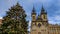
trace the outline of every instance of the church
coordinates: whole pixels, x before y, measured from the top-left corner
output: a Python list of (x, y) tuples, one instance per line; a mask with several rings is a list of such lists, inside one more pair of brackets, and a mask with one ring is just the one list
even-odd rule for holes
[(37, 15), (34, 7), (33, 8), (31, 15), (32, 19), (31, 24), (31, 30), (30, 34), (60, 34), (60, 25), (55, 24), (57, 25), (55, 25), (49, 24), (47, 16), (47, 12), (45, 10), (43, 6), (42, 6), (40, 14), (37, 16), (35, 15)]

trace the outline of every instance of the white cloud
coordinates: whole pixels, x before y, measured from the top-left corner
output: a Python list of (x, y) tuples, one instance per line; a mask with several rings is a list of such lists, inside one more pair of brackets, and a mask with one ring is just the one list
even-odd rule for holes
[(54, 17), (56, 19), (54, 20), (60, 21), (60, 15), (58, 15)]
[(53, 20), (49, 20), (49, 23), (51, 24), (55, 24), (57, 23)]
[(57, 24), (55, 23), (59, 24), (60, 22), (60, 15), (56, 15), (48, 18), (49, 22), (49, 23), (53, 24)]
[(3, 19), (1, 16), (0, 19)]

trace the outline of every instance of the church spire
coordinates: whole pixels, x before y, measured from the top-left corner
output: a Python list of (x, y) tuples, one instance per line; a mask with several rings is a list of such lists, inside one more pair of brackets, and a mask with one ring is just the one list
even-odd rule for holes
[(34, 6), (33, 5), (32, 14), (36, 14)]
[(43, 4), (42, 6), (41, 13), (45, 13), (45, 9), (43, 8)]
[(45, 11), (43, 7), (42, 5), (42, 10)]

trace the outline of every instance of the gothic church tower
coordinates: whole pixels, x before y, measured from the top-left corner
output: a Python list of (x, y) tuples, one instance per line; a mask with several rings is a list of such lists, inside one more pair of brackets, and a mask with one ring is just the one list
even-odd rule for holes
[[(42, 7), (44, 6), (42, 6), (40, 14), (37, 16), (36, 15), (35, 8), (33, 6), (32, 15), (31, 13), (32, 18), (31, 27), (31, 33), (29, 34), (38, 34), (42, 33), (43, 34), (43, 32), (40, 30), (47, 30), (48, 20), (47, 19), (47, 12), (45, 12), (44, 8)], [(44, 34), (46, 33), (46, 34), (47, 34), (46, 32), (48, 31), (46, 31)]]

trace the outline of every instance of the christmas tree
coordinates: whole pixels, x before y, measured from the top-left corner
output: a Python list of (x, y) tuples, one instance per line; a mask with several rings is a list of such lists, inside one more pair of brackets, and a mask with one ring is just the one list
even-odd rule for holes
[(27, 32), (28, 26), (28, 21), (26, 21), (26, 16), (27, 16), (25, 12), (21, 6), (20, 6), (18, 2), (17, 4), (9, 9), (9, 12), (8, 10), (6, 16), (3, 17), (4, 20), (1, 22), (3, 22), (2, 29), (2, 33), (5, 34), (28, 34), (28, 30)]

